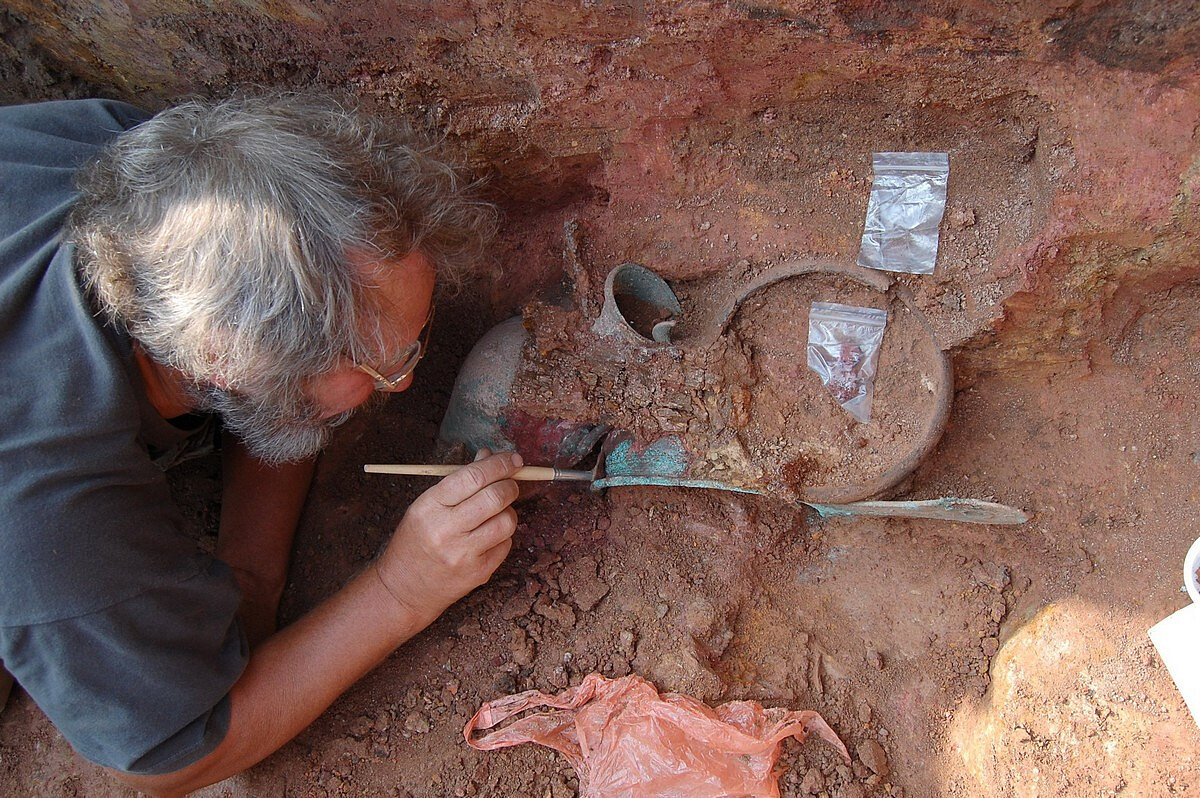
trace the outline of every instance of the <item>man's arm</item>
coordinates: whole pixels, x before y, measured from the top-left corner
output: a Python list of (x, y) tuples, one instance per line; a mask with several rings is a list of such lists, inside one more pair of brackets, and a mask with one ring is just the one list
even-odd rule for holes
[(232, 567), (243, 597), (239, 615), (252, 649), (276, 631), (278, 605), (286, 582), (293, 539), (314, 470), (314, 460), (279, 466), (268, 466), (250, 455), (242, 443), (233, 435), (225, 433), (222, 449), (223, 494), (216, 556)]
[(422, 494), (408, 510), (381, 556), (343, 589), (300, 620), (275, 634), (253, 651), (247, 669), (231, 690), (230, 728), (220, 746), (201, 760), (174, 773), (152, 776), (117, 774), (134, 788), (162, 796), (181, 795), (238, 773), (274, 752), (319, 716), (341, 693), (401, 644), (436, 619), (451, 603), (485, 582), (508, 554), (517, 518), (511, 506), (519, 491), (511, 476), (522, 463), (518, 455), (494, 455), (464, 467)]

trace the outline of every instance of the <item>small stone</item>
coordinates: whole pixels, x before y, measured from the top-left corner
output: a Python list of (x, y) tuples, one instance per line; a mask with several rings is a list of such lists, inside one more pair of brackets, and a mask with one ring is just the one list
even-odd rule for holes
[(818, 769), (809, 767), (800, 785), (800, 790), (801, 794), (810, 795), (815, 795), (819, 793), (824, 789), (825, 783), (824, 777)]
[(669, 609), (668, 604), (660, 602), (656, 606), (655, 610), (656, 618), (660, 620), (665, 617)]
[(501, 609), (499, 614), (506, 620), (512, 620), (527, 615), (530, 611), (534, 602), (534, 597), (522, 592), (515, 595), (508, 599)]
[(610, 591), (610, 587), (599, 575), (599, 567), (597, 561), (588, 555), (567, 564), (559, 576), (559, 583), (582, 612), (588, 612)]
[(429, 732), (431, 728), (430, 720), (422, 714), (414, 711), (408, 714), (405, 719), (404, 729), (407, 731), (418, 734), (424, 734)]
[(877, 670), (882, 670), (884, 666), (883, 659), (879, 652), (872, 648), (866, 650), (866, 659), (867, 663)]
[(493, 683), (496, 691), (505, 695), (517, 692), (517, 683), (515, 675), (509, 672), (501, 671), (495, 678)]
[(998, 652), (998, 639), (995, 637), (986, 637), (981, 642), (981, 650), (985, 657), (992, 657)]
[(835, 794), (838, 798), (865, 798), (866, 793), (862, 785), (855, 782), (851, 782), (841, 786)]
[(890, 765), (885, 751), (877, 741), (868, 739), (860, 743), (855, 750), (861, 761), (876, 774), (883, 776), (890, 774)]
[(952, 225), (959, 229), (964, 229), (969, 228), (975, 225), (977, 221), (976, 214), (974, 208), (959, 208), (952, 211), (950, 220)]
[(990, 607), (990, 616), (993, 621), (1000, 622), (1007, 614), (1007, 608), (1006, 604), (1002, 598), (996, 599), (998, 600), (993, 601)]
[(618, 638), (621, 654), (627, 661), (631, 661), (635, 657), (636, 651), (635, 647), (636, 643), (636, 636), (632, 630), (622, 630), (619, 634)]
[(349, 736), (355, 739), (360, 739), (367, 735), (373, 729), (374, 723), (372, 719), (364, 715), (356, 718), (350, 723), (347, 732)]
[(543, 595), (538, 597), (533, 606), (534, 612), (550, 620), (563, 629), (569, 629), (574, 627), (576, 622), (576, 615), (569, 605), (559, 602), (552, 602), (547, 596)]
[(525, 631), (519, 627), (511, 629), (509, 647), (512, 661), (518, 666), (527, 667), (532, 664), (535, 656), (535, 645), (528, 637)]
[(479, 638), (482, 634), (482, 630), (478, 618), (470, 618), (459, 624), (456, 630), (456, 634), (462, 639), (466, 639)]
[(951, 310), (961, 310), (963, 306), (963, 295), (956, 290), (948, 289), (939, 296), (939, 300), (942, 305)]
[(998, 591), (1003, 590), (1010, 582), (1010, 570), (1005, 566), (993, 563), (977, 563), (971, 568), (971, 579), (981, 586), (986, 586)]
[(547, 680), (555, 687), (559, 689), (565, 689), (569, 684), (569, 675), (565, 667), (561, 665), (557, 665), (550, 673)]

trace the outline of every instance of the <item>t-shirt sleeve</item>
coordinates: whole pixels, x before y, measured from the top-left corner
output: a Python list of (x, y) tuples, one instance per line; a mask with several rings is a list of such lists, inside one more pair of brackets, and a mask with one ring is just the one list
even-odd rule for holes
[(151, 589), (98, 611), (57, 621), (1, 629), (4, 664), (76, 750), (90, 761), (125, 772), (145, 774), (171, 772), (201, 759), (223, 740), (230, 722), (229, 691), (244, 669), (250, 654), (235, 615), (239, 598), (227, 565), (210, 559), (208, 567), (175, 584)]

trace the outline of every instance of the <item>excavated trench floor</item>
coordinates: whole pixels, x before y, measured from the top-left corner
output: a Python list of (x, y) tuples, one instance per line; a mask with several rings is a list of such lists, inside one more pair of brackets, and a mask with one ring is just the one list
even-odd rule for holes
[[(823, 521), (768, 500), (715, 492), (626, 487), (598, 495), (581, 488), (553, 488), (524, 502), (514, 552), (489, 584), (469, 596), (350, 691), (293, 743), (246, 775), (202, 795), (572, 795), (576, 783), (562, 759), (532, 746), (483, 755), (462, 745), (461, 727), (482, 701), (529, 687), (556, 692), (591, 672), (643, 674), (660, 686), (715, 702), (736, 698), (820, 711), (852, 749), (876, 740), (889, 758), (887, 776), (843, 765), (819, 743), (785, 747), (785, 796), (822, 783), (829, 794), (988, 795), (1193, 795), (1198, 733), (1145, 635), (1145, 628), (1181, 605), (1179, 560), (1195, 533), (1194, 512), (1200, 442), (1200, 279), (1139, 298), (1120, 331), (1095, 342), (1087, 371), (1039, 367), (976, 377), (957, 391), (947, 434), (913, 479), (907, 497), (972, 496), (1014, 504), (1032, 512), (1031, 523), (1015, 528), (878, 519)], [(293, 619), (346, 581), (377, 549), (421, 485), (359, 473), (363, 462), (419, 462), (429, 457), (456, 364), (483, 329), (464, 296), (441, 327), (418, 384), (372, 417), (354, 420), (323, 458), (301, 529), (283, 615)], [(120, 794), (101, 772), (79, 761), (27, 697), (18, 693), (0, 723), (0, 785), (7, 794)], [(212, 533), (218, 489), (217, 463), (202, 461), (173, 476), (177, 493), (199, 529)]]

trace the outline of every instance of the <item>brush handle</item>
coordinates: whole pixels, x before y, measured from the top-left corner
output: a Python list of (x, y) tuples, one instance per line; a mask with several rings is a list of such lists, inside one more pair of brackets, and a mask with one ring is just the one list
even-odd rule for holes
[[(428, 476), (442, 477), (446, 476), (462, 468), (462, 465), (418, 464), (368, 464), (364, 466), (364, 472), (397, 475)], [(592, 481), (592, 472), (561, 469), (539, 466), (524, 466), (516, 471), (511, 478), (520, 481)]]

